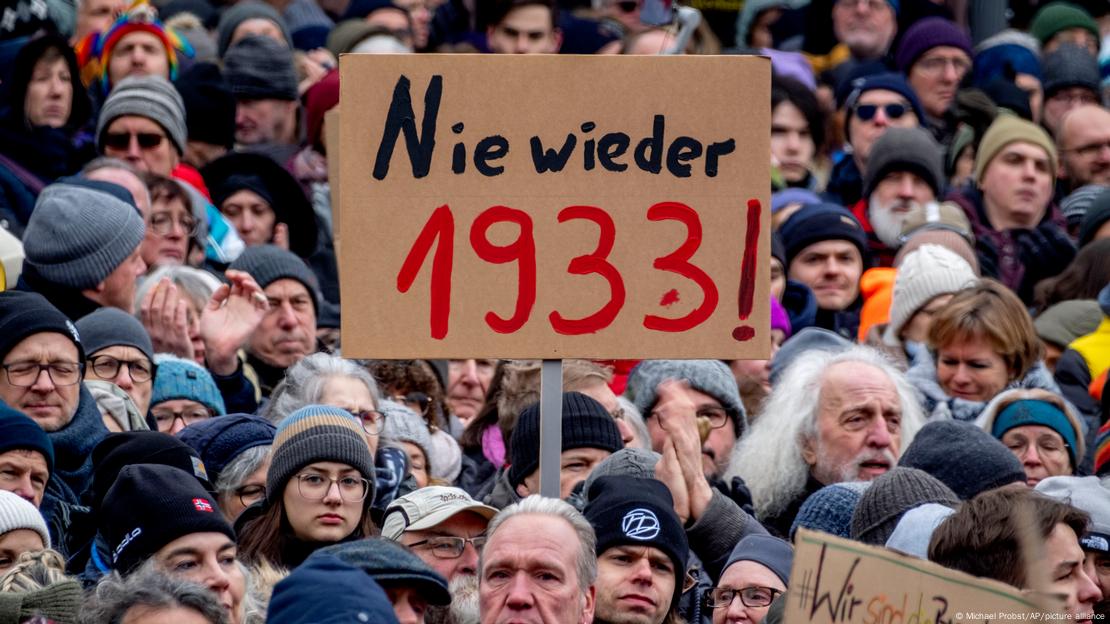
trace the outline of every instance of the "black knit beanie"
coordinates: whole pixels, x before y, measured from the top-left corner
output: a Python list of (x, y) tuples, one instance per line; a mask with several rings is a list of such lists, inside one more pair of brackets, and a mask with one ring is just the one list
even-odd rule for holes
[(217, 506), (214, 498), (191, 475), (171, 466), (141, 464), (124, 467), (103, 501), (102, 513), (98, 515), (100, 531), (107, 541), (114, 569), (126, 574), (171, 542), (181, 537), (196, 533), (222, 533), (234, 541), (235, 534)]
[(608, 476), (597, 479), (590, 487), (590, 499), (582, 512), (593, 527), (597, 538), (596, 553), (599, 557), (611, 547), (626, 545), (655, 547), (667, 555), (674, 565), (675, 581), (674, 593), (671, 604), (673, 608), (681, 596), (684, 576), (689, 556), (689, 545), (681, 522), (675, 513), (673, 499), (666, 485), (656, 479), (622, 476)]
[(32, 334), (48, 332), (60, 334), (71, 340), (77, 348), (78, 361), (83, 363), (85, 359), (84, 351), (75, 325), (43, 296), (37, 293), (13, 290), (0, 292), (0, 359), (4, 358), (16, 345)]
[[(562, 394), (562, 451), (579, 448), (595, 448), (615, 452), (623, 447), (623, 441), (613, 418), (600, 403), (588, 396), (577, 392), (567, 392)], [(540, 445), (540, 411), (538, 403), (525, 408), (521, 413), (511, 438), (508, 476), (510, 485), (514, 487), (522, 483), (525, 478), (538, 468)]]

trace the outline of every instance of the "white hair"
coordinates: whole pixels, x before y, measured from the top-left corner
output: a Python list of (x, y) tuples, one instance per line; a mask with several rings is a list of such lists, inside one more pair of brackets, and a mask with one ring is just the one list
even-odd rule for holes
[(367, 388), (376, 407), (381, 401), (381, 395), (376, 382), (366, 368), (351, 360), (324, 353), (315, 353), (305, 357), (287, 369), (281, 392), (274, 391), (265, 416), (276, 424), (298, 409), (306, 406), (320, 403), (327, 383), (332, 378), (351, 378), (362, 382)]
[[(581, 513), (568, 503), (560, 499), (548, 498), (537, 495), (532, 495), (503, 509), (491, 520), (487, 528), (487, 545), (493, 538), (497, 530), (510, 518), (520, 515), (545, 515), (563, 519), (570, 524), (578, 539), (578, 551), (576, 555), (576, 571), (580, 590), (585, 594), (594, 583), (597, 575), (596, 542), (596, 535), (592, 526)], [(484, 552), (479, 560), (479, 579), (484, 565)]]
[(737, 445), (725, 478), (741, 476), (751, 491), (757, 515), (761, 520), (776, 516), (787, 508), (804, 490), (810, 468), (802, 456), (803, 443), (816, 438), (821, 389), (826, 374), (831, 367), (844, 363), (861, 363), (879, 369), (893, 382), (899, 397), (902, 411), (900, 443), (901, 449), (907, 447), (925, 421), (916, 391), (903, 374), (880, 352), (869, 347), (852, 346), (840, 351), (816, 351), (803, 354), (787, 368), (769, 396), (758, 419)]

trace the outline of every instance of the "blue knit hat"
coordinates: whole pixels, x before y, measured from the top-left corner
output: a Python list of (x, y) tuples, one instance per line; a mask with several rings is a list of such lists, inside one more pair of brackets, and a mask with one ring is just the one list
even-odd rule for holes
[(226, 408), (221, 394), (214, 380), (208, 371), (194, 362), (165, 354), (159, 354), (154, 358), (157, 368), (151, 396), (151, 407), (170, 400), (191, 400), (203, 404), (218, 415), (226, 415)]
[(822, 532), (847, 539), (850, 539), (852, 516), (863, 494), (872, 482), (845, 482), (826, 486), (809, 496), (802, 505), (790, 529), (791, 539), (799, 527)]
[(805, 205), (783, 222), (779, 230), (785, 247), (786, 265), (787, 272), (794, 257), (810, 245), (829, 240), (844, 240), (856, 246), (866, 266), (868, 255), (867, 236), (859, 222), (853, 214), (840, 205), (829, 203)]
[(1027, 74), (1035, 77), (1039, 80), (1043, 79), (1040, 58), (1036, 50), (1020, 42), (1010, 42), (987, 46), (982, 46), (973, 59), (972, 82), (975, 87), (983, 88), (993, 80), (998, 78), (1009, 79), (1007, 74)]
[(383, 624), (397, 624), (397, 619), (388, 597), (378, 583), (366, 573), (328, 553), (316, 552), (275, 585), (268, 609), (267, 621), (271, 624), (347, 624), (351, 622), (373, 622)]
[(214, 483), (218, 480), (222, 470), (244, 452), (252, 448), (271, 445), (277, 428), (266, 419), (248, 414), (231, 414), (224, 417), (204, 420), (184, 428), (176, 435), (180, 440), (197, 451), (207, 468), (210, 480)]
[(1035, 425), (1045, 426), (1057, 432), (1062, 438), (1067, 447), (1072, 467), (1077, 466), (1077, 433), (1073, 424), (1066, 414), (1059, 408), (1045, 401), (1030, 399), (1022, 399), (1014, 402), (1006, 406), (995, 418), (991, 432), (994, 437), (1001, 440), (1006, 431), (1020, 426)]
[(0, 454), (13, 450), (29, 450), (36, 451), (43, 455), (50, 473), (54, 472), (54, 449), (50, 439), (42, 428), (29, 417), (0, 401)]

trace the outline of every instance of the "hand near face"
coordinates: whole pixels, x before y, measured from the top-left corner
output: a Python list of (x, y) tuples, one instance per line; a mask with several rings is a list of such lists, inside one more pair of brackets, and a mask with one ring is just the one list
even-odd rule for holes
[(704, 475), (702, 460), (702, 440), (697, 421), (697, 407), (688, 384), (674, 380), (666, 380), (657, 387), (658, 400), (652, 413), (667, 436), (667, 445), (672, 446), (684, 481), (689, 501), (689, 518), (695, 520), (699, 518), (708, 505), (712, 495), (712, 491)]
[(217, 375), (231, 375), (237, 367), (236, 353), (260, 324), (269, 308), (268, 302), (261, 288), (250, 275), (242, 271), (228, 270), (225, 274), (230, 283), (220, 286), (213, 294), (201, 315), (200, 328), (202, 338), (205, 344), (209, 368)]
[(151, 338), (155, 353), (170, 353), (184, 359), (194, 360), (194, 348), (189, 336), (188, 303), (178, 290), (177, 286), (168, 278), (162, 278), (144, 297), (140, 307), (140, 320)]

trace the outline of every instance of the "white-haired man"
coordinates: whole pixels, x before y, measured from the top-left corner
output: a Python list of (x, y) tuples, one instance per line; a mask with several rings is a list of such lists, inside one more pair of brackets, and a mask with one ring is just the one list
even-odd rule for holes
[(513, 621), (530, 621), (548, 624), (587, 624), (593, 621), (595, 602), (595, 583), (597, 575), (596, 540), (594, 529), (580, 513), (565, 501), (533, 495), (502, 510), (489, 524), (487, 542), (480, 559), (479, 592), (482, 624), (496, 624)]
[(740, 444), (733, 470), (750, 487), (757, 516), (766, 527), (785, 536), (804, 499), (825, 485), (847, 481), (869, 481), (895, 466), (902, 448), (909, 444), (924, 420), (912, 386), (881, 354), (867, 347), (852, 347), (836, 352), (816, 352), (798, 360), (788, 368), (767, 401), (763, 413)]

